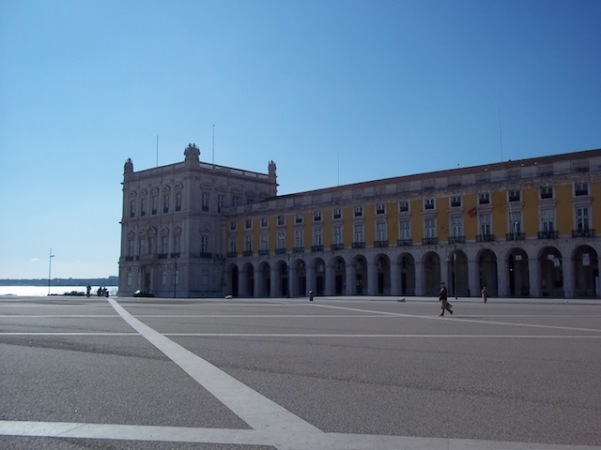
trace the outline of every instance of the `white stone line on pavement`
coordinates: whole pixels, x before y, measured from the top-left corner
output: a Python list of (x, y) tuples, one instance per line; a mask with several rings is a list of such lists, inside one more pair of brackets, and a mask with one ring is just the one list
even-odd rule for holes
[(271, 435), (273, 444), (279, 448), (290, 442), (306, 444), (306, 448), (312, 448), (313, 440), (324, 433), (320, 430), (266, 397), (242, 383), (220, 369), (144, 324), (135, 318), (113, 299), (108, 299), (109, 303), (126, 322), (212, 394), (227, 407), (255, 430), (265, 432)]
[(418, 334), (305, 334), (293, 333), (289, 334), (281, 333), (163, 333), (164, 336), (177, 337), (265, 337), (288, 338), (318, 338), (322, 339), (327, 338), (374, 338), (378, 339), (383, 338), (440, 338), (447, 339), (451, 338), (468, 339), (483, 339), (487, 338), (492, 339), (587, 339), (597, 340), (601, 339), (601, 335), (534, 335), (530, 334), (520, 335), (497, 335), (487, 334), (483, 335), (479, 334)]
[(8, 318), (12, 319), (27, 318), (27, 319), (32, 318), (109, 318), (122, 319), (118, 315), (114, 314), (108, 315), (109, 314), (103, 315), (99, 314), (91, 315), (86, 315), (76, 314), (70, 315), (66, 314), (62, 315), (20, 315), (0, 314), (0, 318)]
[(120, 332), (0, 332), (0, 336), (139, 336), (139, 333), (135, 333), (129, 332), (130, 333)]
[(592, 328), (570, 327), (549, 325), (537, 324), (528, 324), (487, 320), (482, 320), (467, 318), (462, 318), (457, 315), (454, 316), (446, 314), (444, 319), (441, 319), (437, 314), (432, 316), (426, 315), (416, 315), (382, 311), (378, 311), (329, 305), (318, 304), (314, 304), (315, 307), (348, 310), (366, 313), (378, 313), (384, 315), (390, 315), (402, 317), (410, 317), (429, 320), (439, 320), (458, 321), (466, 323), (476, 323), (490, 325), (495, 325), (519, 327), (525, 327), (551, 329), (588, 332), (601, 333), (601, 329)]
[[(270, 433), (253, 430), (199, 428), (164, 426), (46, 422), (36, 422), (0, 420), (0, 436), (116, 440), (167, 442), (175, 442), (234, 445), (273, 445)], [(279, 450), (351, 450), (355, 449), (388, 450), (392, 449), (403, 450), (601, 450), (601, 446), (583, 446), (529, 443), (488, 441), (457, 439), (404, 437), (400, 436), (336, 433), (323, 433), (316, 442), (289, 442), (278, 447)]]

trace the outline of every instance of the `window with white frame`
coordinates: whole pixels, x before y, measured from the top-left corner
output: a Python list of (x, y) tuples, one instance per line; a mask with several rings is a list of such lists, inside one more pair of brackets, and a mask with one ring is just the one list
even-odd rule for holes
[(279, 232), (277, 238), (277, 248), (281, 250), (286, 248), (285, 239), (285, 233), (283, 232)]
[(555, 221), (555, 211), (550, 209), (546, 209), (541, 211), (542, 230), (546, 232), (550, 232), (554, 231), (555, 227), (554, 225)]
[(175, 197), (175, 210), (177, 211), (181, 211), (182, 207), (182, 192), (176, 192)]
[(451, 207), (461, 207), (462, 205), (462, 197), (459, 195), (454, 195), (450, 197), (450, 203)]
[(428, 198), (424, 199), (424, 209), (427, 210), (431, 210), (435, 209), (435, 199), (433, 198)]
[(260, 250), (268, 250), (268, 235), (266, 234), (261, 234), (260, 237)]
[(589, 207), (576, 207), (576, 226), (579, 231), (588, 231), (590, 226)]
[(333, 230), (334, 231), (333, 236), (334, 240), (334, 244), (338, 245), (343, 243), (343, 230), (341, 226), (335, 226)]
[(130, 217), (135, 217), (136, 209), (136, 203), (135, 199), (131, 199), (130, 202)]
[(514, 235), (519, 234), (522, 232), (522, 226), (521, 213), (519, 212), (510, 212), (509, 217), (509, 232)]
[(170, 195), (169, 193), (165, 193), (163, 196), (163, 213), (167, 213), (169, 212), (170, 204)]
[(318, 211), (314, 211), (314, 221), (317, 222), (321, 221), (322, 219), (322, 214), (321, 210), (316, 210)]
[(244, 238), (244, 251), (252, 251), (252, 236), (250, 235), (245, 235)]
[(173, 248), (175, 253), (179, 253), (181, 249), (181, 237), (179, 234), (175, 234), (173, 238)]
[(425, 221), (425, 237), (429, 239), (437, 237), (436, 236), (436, 219), (434, 218), (426, 218)]
[(553, 197), (553, 187), (551, 186), (541, 186), (540, 189), (540, 199), (552, 199)]
[(381, 215), (386, 213), (386, 204), (384, 203), (378, 203), (376, 206), (376, 213), (377, 215)]
[(304, 234), (303, 230), (295, 230), (295, 248), (301, 249), (299, 248), (304, 248)]
[(278, 215), (277, 218), (277, 222), (278, 226), (282, 226), (285, 225), (285, 216), (283, 215)]
[(363, 242), (364, 242), (364, 229), (363, 224), (355, 224), (354, 227), (354, 242), (358, 243)]
[(142, 255), (142, 256), (147, 254), (147, 241), (145, 237), (141, 237), (139, 240), (139, 254)]
[(355, 206), (354, 211), (354, 217), (362, 217), (363, 215), (363, 207), (361, 206)]
[(252, 229), (252, 219), (245, 219), (245, 229)]
[(266, 228), (268, 225), (268, 218), (266, 217), (261, 217), (261, 228)]
[(409, 212), (409, 202), (405, 200), (401, 200), (403, 201), (399, 201), (399, 212)]
[(457, 217), (452, 217), (451, 220), (451, 233), (452, 237), (458, 237), (463, 236), (463, 218), (459, 216)]
[(479, 216), (479, 224), (480, 234), (484, 236), (489, 236), (492, 234), (491, 225), (491, 215), (489, 214), (483, 214)]
[(134, 256), (135, 246), (135, 241), (133, 238), (128, 240), (128, 256)]
[(513, 189), (508, 191), (508, 198), (509, 202), (519, 202), (521, 199), (521, 191), (519, 190)]
[(236, 229), (236, 221), (230, 221), (230, 231), (235, 231)]
[(333, 210), (333, 219), (341, 219), (342, 217), (342, 209), (340, 208), (336, 208), (334, 209)]
[(319, 246), (323, 245), (323, 230), (320, 228), (314, 228), (313, 233), (313, 245), (315, 246)]
[(206, 212), (209, 211), (209, 193), (207, 192), (202, 192), (201, 195), (201, 207), (202, 211)]
[(574, 195), (577, 196), (589, 196), (588, 183), (584, 182), (578, 182), (580, 183), (575, 183), (574, 188)]
[(296, 213), (295, 216), (295, 222), (296, 224), (300, 224), (303, 223), (303, 217), (302, 213)]
[(411, 239), (411, 234), (410, 221), (408, 220), (402, 220), (399, 222), (400, 238), (402, 240), (407, 240)]
[(490, 193), (488, 192), (480, 192), (478, 195), (478, 204), (481, 205), (490, 204)]
[(152, 195), (151, 200), (151, 209), (152, 215), (156, 215), (157, 214), (158, 206), (158, 195)]
[(217, 197), (217, 211), (220, 212), (224, 205), (224, 195), (220, 194)]
[(169, 236), (166, 234), (165, 234), (161, 236), (161, 253), (163, 254), (167, 254), (169, 251)]
[(237, 240), (236, 236), (230, 236), (229, 243), (229, 252), (232, 253), (237, 253)]
[(140, 210), (141, 216), (145, 216), (146, 214), (146, 209), (147, 201), (146, 197), (142, 197), (140, 200)]
[(379, 241), (386, 241), (387, 239), (387, 231), (386, 224), (385, 222), (381, 222), (376, 224), (376, 240)]

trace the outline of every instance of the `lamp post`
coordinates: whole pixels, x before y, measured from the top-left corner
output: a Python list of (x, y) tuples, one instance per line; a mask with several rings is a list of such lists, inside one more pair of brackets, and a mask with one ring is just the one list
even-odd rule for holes
[(49, 256), (49, 267), (48, 286), (48, 296), (50, 296), (51, 282), (51, 265), (52, 259), (55, 255), (52, 254), (52, 249), (50, 249)]

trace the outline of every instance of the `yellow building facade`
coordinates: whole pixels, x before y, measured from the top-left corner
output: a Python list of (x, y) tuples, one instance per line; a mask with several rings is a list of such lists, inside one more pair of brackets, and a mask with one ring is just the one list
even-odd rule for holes
[(446, 281), (452, 296), (478, 296), (485, 285), (490, 296), (511, 297), (598, 298), (600, 294), (599, 257), (601, 250), (601, 150), (585, 151), (384, 179), (269, 198), (259, 202), (227, 207), (222, 210), (223, 272), (223, 293), (244, 297), (298, 297), (312, 291), (314, 295), (435, 296), (442, 281)]

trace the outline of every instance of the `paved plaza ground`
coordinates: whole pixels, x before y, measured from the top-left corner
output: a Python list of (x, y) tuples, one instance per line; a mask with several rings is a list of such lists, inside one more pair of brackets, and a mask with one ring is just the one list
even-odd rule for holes
[(299, 450), (366, 449), (448, 450), (601, 449), (601, 300), (523, 299), (451, 299), (456, 314), (439, 317), (439, 302), (429, 298), (347, 297), (303, 299), (175, 299), (52, 297), (0, 297), (0, 449), (174, 449)]

